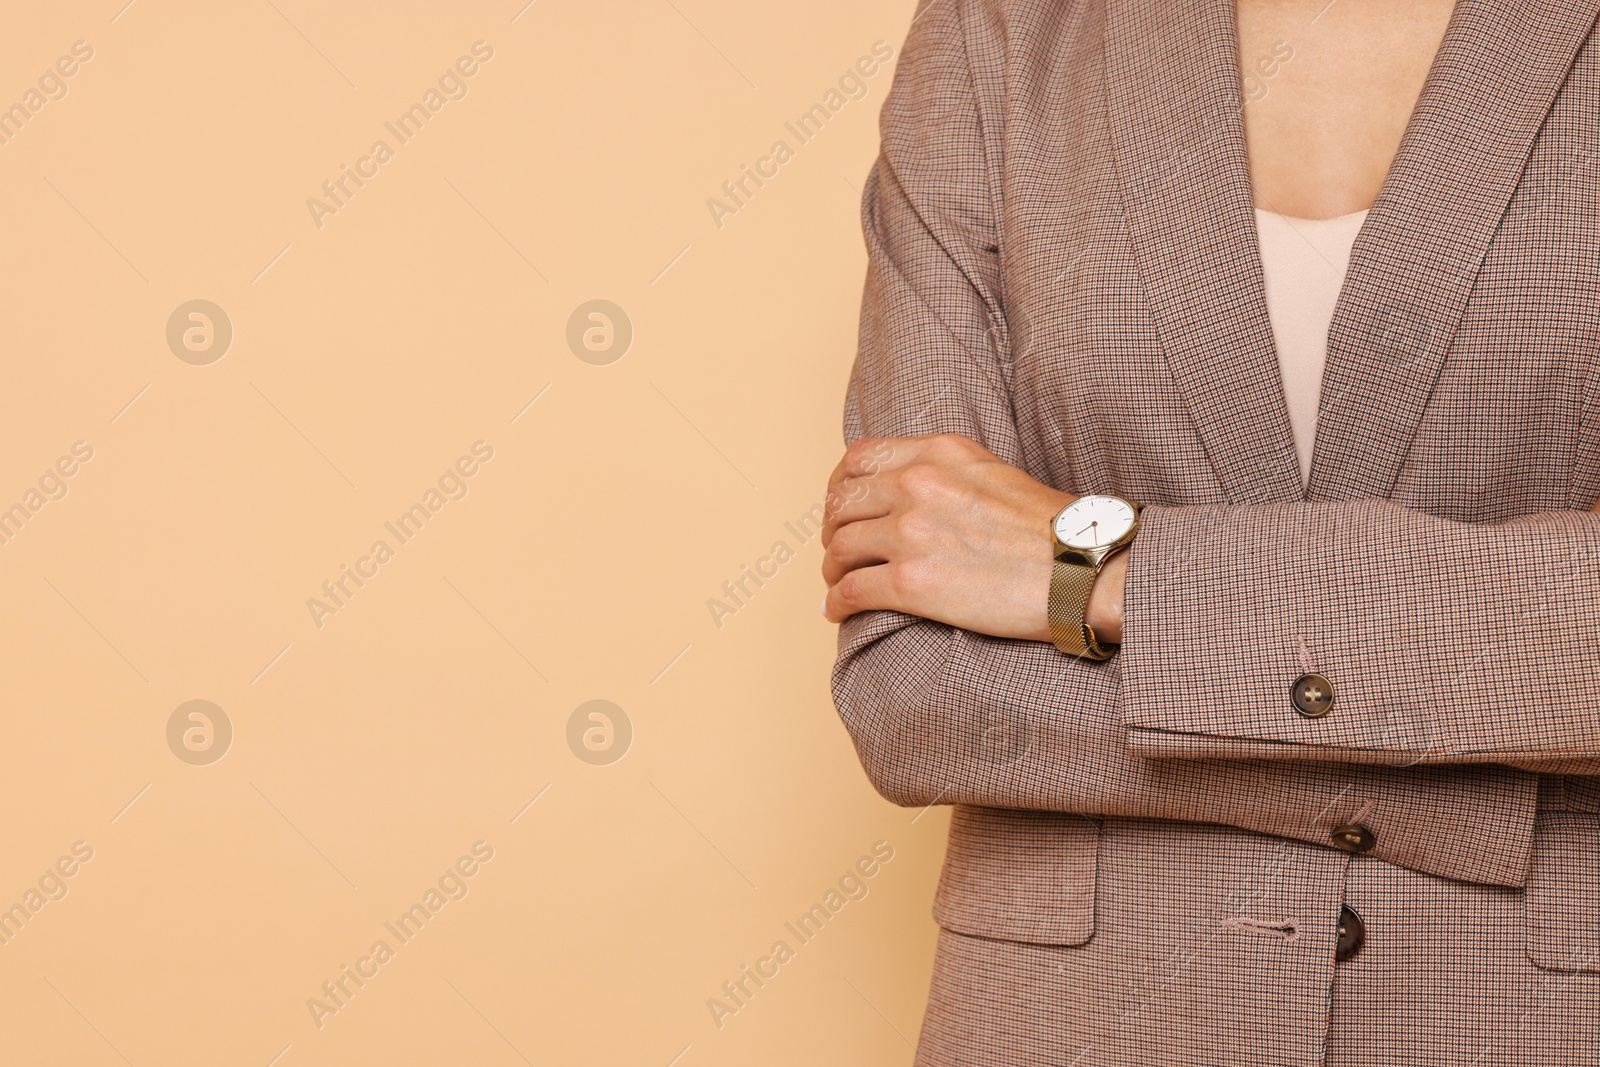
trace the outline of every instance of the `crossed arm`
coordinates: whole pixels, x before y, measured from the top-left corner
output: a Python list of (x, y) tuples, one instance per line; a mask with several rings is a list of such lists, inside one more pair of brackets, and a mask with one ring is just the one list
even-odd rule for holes
[[(850, 445), (829, 478), (822, 570), (828, 590), (823, 613), (833, 623), (870, 608), (895, 610), (992, 636), (1050, 642), (1045, 612), (1053, 553), (1048, 521), (1075, 497), (1036, 480), (959, 433), (908, 437), (861, 438)], [(1088, 604), (1087, 621), (1108, 642), (1121, 644), (1128, 552), (1114, 554), (1097, 578)]]
[[(1200, 593), (1224, 574), (1248, 580), (1249, 567), (1206, 552), (1208, 521), (1243, 538), (1246, 558), (1279, 540), (1282, 526), (1259, 522), (1269, 514), (1319, 533), (1328, 522), (1395, 524), (1397, 506), (1292, 505), (1238, 509), (1161, 508), (1131, 549), (1115, 576), (1095, 627), (1110, 629), (1121, 585), (1128, 583), (1138, 609), (1120, 655), (1103, 664), (1065, 657), (1049, 642), (1042, 619), (1050, 556), (1046, 519), (1071, 496), (1043, 485), (962, 434), (857, 439), (835, 473), (826, 529), (827, 614), (842, 623), (834, 695), (870, 777), (881, 793), (901, 804), (951, 803), (1221, 823), (1323, 845), (1332, 826), (1359, 820), (1377, 833), (1376, 857), (1447, 877), (1504, 885), (1520, 885), (1526, 873), (1537, 787), (1532, 777), (1509, 768), (1412, 765), (1486, 759), (1408, 732), (1406, 714), (1378, 715), (1375, 739), (1367, 749), (1262, 744), (1255, 752), (1228, 751), (1208, 730), (1205, 711), (1270, 690), (1282, 715), (1294, 664), (1279, 656), (1260, 657), (1215, 699), (1184, 702), (1202, 713), (1170, 735), (1138, 725), (1140, 715), (1165, 704), (1154, 696), (1219, 664), (1184, 645), (1151, 641), (1151, 653), (1135, 666), (1146, 632), (1158, 634), (1164, 624), (1199, 625), (1216, 612)], [(1356, 683), (1346, 701), (1364, 716), (1401, 688), (1417, 689), (1438, 661), (1402, 655), (1418, 678), (1382, 681), (1365, 695)], [(1173, 759), (1142, 759), (1142, 736), (1174, 737), (1193, 746)], [(1247, 620), (1233, 635), (1267, 646), (1279, 635)], [(1357, 679), (1371, 666), (1351, 658), (1326, 667), (1337, 679)], [(1163, 560), (1184, 560), (1196, 580), (1175, 583)], [(1554, 746), (1526, 762), (1543, 770), (1559, 765)], [(1579, 658), (1560, 661), (1569, 681), (1586, 671)], [(1415, 529), (1437, 536), (1446, 524), (1432, 519)], [(1567, 768), (1581, 774), (1590, 767), (1579, 757)], [(1502, 740), (1518, 742), (1514, 721)], [(1164, 602), (1150, 595), (1177, 586)], [(1441, 576), (1411, 574), (1425, 585)]]

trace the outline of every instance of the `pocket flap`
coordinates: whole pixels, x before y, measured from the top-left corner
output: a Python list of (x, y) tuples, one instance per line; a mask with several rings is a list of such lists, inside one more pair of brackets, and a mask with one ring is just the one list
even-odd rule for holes
[(932, 911), (940, 925), (958, 933), (988, 938), (1053, 945), (1075, 945), (1087, 941), (1093, 932), (1099, 831), (1097, 825), (1081, 815), (957, 806), (952, 816), (948, 849)]
[(1528, 955), (1536, 966), (1555, 971), (1600, 973), (1600, 816), (1578, 813), (1540, 813), (1536, 826), (1531, 867), (1524, 898)]

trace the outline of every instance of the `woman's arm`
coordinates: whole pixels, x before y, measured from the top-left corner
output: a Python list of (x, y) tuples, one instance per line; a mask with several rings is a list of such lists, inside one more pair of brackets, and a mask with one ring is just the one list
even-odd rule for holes
[[(908, 612), (869, 608), (844, 619), (832, 687), (836, 701), (871, 780), (890, 800), (909, 805), (952, 803), (1219, 823), (1317, 844), (1328, 844), (1333, 826), (1360, 821), (1377, 835), (1371, 855), (1445, 877), (1507, 885), (1520, 884), (1525, 874), (1538, 783), (1532, 775), (1488, 767), (1392, 769), (1316, 763), (1148, 760), (1130, 752), (1123, 714), (1124, 684), (1118, 657), (1100, 664), (1070, 659), (1045, 642), (994, 637)], [(989, 80), (975, 80), (967, 52), (968, 36), (977, 35), (986, 57), (1004, 50), (996, 5), (937, 0), (916, 19), (882, 115), (883, 152), (864, 190), (863, 223), (869, 258), (858, 353), (846, 401), (846, 438), (955, 434), (984, 445), (1003, 466), (1018, 467), (1020, 452), (999, 354), (1007, 349), (999, 289), (998, 231), (992, 146), (979, 113), (998, 113)], [(1048, 503), (1036, 529), (1047, 537)], [(996, 480), (1016, 477), (990, 465)]]
[[(1151, 756), (1359, 761), (1394, 764), (1499, 761), (1582, 773), (1600, 752), (1600, 581), (1600, 515), (1564, 509), (1492, 524), (1454, 523), (1382, 499), (1362, 502), (1147, 508), (1138, 538), (1097, 581), (1090, 602), (1090, 624), (1109, 641), (1122, 641), (1120, 613), (1126, 599), (1130, 633), (1121, 656), (1123, 718), (1134, 750)], [(836, 622), (867, 608), (895, 610), (996, 637), (1048, 642), (1045, 614), (1051, 555), (1048, 518), (1072, 497), (1042, 484), (964, 436), (858, 439), (834, 473), (823, 571), (830, 588), (825, 610)], [(1331, 711), (1315, 720), (1298, 714), (1289, 695), (1298, 677), (1315, 672), (1336, 697)]]

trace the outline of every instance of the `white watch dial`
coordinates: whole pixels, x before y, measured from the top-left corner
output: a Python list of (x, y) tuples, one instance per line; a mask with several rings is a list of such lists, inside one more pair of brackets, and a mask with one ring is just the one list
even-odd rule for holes
[(1055, 523), (1055, 537), (1065, 545), (1080, 549), (1091, 549), (1108, 545), (1122, 537), (1132, 528), (1136, 515), (1131, 505), (1117, 497), (1096, 495), (1081, 497), (1059, 513)]

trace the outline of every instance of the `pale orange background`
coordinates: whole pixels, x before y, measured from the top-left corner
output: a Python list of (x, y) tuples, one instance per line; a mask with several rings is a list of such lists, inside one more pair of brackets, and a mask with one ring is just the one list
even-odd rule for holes
[[(0, 907), (11, 905), (80, 840), (95, 853), (0, 951), (0, 1064), (637, 1064), (909, 1064), (926, 996), (935, 929), (928, 912), (947, 827), (944, 811), (902, 811), (873, 794), (833, 709), (827, 683), (837, 631), (818, 616), (820, 545), (798, 543), (783, 525), (816, 505), (835, 459), (864, 268), (858, 205), (893, 64), (804, 148), (783, 130), (880, 39), (899, 52), (913, 10), (909, 0), (778, 5), (681, 0), (322, 4), (299, 0), (13, 5), (0, 38), (0, 107), (17, 100), (79, 39), (95, 54), (1, 150), (5, 388), (0, 394), (0, 509), (18, 501), (80, 439), (95, 453), (0, 551), (5, 774), (0, 777)], [(494, 59), (319, 230), (305, 205), (479, 39)], [(495, 457), (336, 614), (314, 625), (306, 601), (356, 559), (477, 440)], [(483, 839), (495, 856), (320, 1029), (306, 1007), (453, 863)], [(580, 362), (564, 338), (572, 310), (596, 297), (624, 307), (636, 332), (626, 357), (607, 367)], [(636, 732), (624, 759), (593, 767), (567, 747), (567, 717), (592, 698), (619, 704)], [(235, 332), (224, 358), (196, 367), (167, 348), (168, 316), (194, 298), (223, 307)], [(236, 733), (222, 760), (191, 766), (167, 747), (168, 716), (195, 698), (217, 703)], [(784, 931), (881, 839), (895, 855), (810, 945)], [(782, 137), (797, 156), (719, 231), (705, 201)], [(705, 1002), (782, 937), (798, 954), (720, 1029)], [(719, 630), (705, 602), (782, 538), (798, 554)]]

